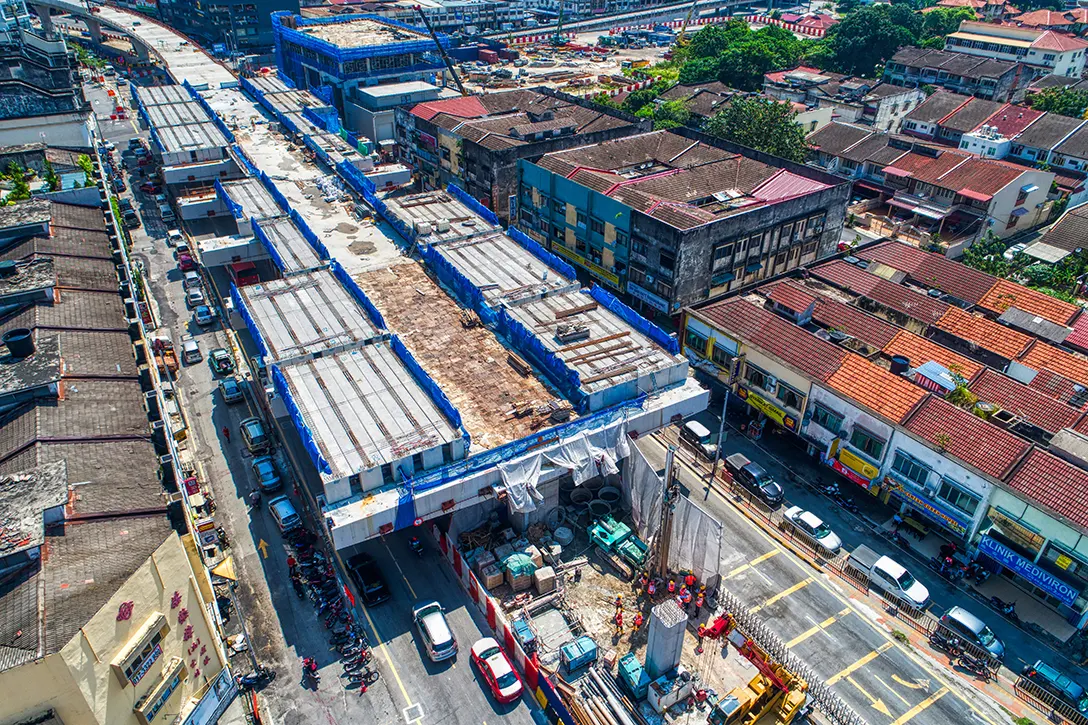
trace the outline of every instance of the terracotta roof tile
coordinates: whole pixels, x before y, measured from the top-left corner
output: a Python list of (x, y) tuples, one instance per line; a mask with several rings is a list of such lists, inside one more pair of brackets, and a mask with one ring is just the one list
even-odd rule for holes
[(431, 120), (440, 113), (444, 113), (461, 118), (478, 118), (488, 115), (488, 111), (478, 97), (472, 96), (467, 96), (420, 103), (411, 108), (411, 114), (426, 120)]
[(927, 253), (926, 259), (915, 272), (909, 273), (912, 280), (921, 285), (937, 289), (976, 305), (992, 288), (997, 278), (948, 259), (940, 254)]
[(1083, 494), (1088, 488), (1088, 473), (1045, 451), (1035, 449), (1025, 459), (1023, 463), (1007, 483), (1010, 488), (1045, 506), (1080, 527), (1088, 527), (1088, 498)]
[(796, 284), (787, 282), (775, 285), (768, 296), (770, 300), (791, 311), (799, 313), (803, 312), (818, 300), (815, 296)]
[(1088, 48), (1088, 42), (1081, 39), (1053, 31), (1047, 30), (1037, 39), (1032, 43), (1031, 48), (1038, 50), (1050, 50), (1063, 52)]
[(898, 328), (857, 308), (829, 298), (821, 296), (817, 301), (813, 316), (818, 323), (827, 327), (838, 329), (862, 341), (879, 349), (888, 344), (899, 332)]
[(949, 307), (945, 315), (935, 323), (938, 328), (977, 345), (985, 350), (995, 353), (1011, 360), (1016, 359), (1034, 339), (1029, 336), (977, 315), (970, 314), (957, 307)]
[(957, 372), (965, 378), (969, 380), (983, 370), (984, 366), (932, 341), (902, 329), (881, 351), (888, 356), (903, 355), (909, 359), (912, 367), (916, 367), (926, 362), (932, 361)]
[(994, 425), (935, 396), (930, 396), (903, 425), (907, 430), (936, 446), (958, 459), (999, 480), (1003, 480), (1013, 467), (1030, 448), (1030, 444)]
[(813, 275), (830, 283), (862, 295), (869, 294), (880, 279), (855, 266), (841, 260), (837, 260), (832, 262), (814, 267), (810, 271)]
[(998, 313), (1003, 313), (1011, 306), (1032, 314), (1059, 325), (1067, 325), (1080, 310), (1079, 306), (1064, 301), (1043, 293), (1003, 279), (998, 279), (993, 287), (977, 302), (980, 306)]
[(863, 405), (882, 416), (896, 423), (900, 423), (927, 394), (925, 390), (858, 355), (850, 354), (843, 361), (841, 367), (826, 380), (828, 386)]
[(1045, 368), (1058, 373), (1082, 385), (1088, 386), (1088, 359), (1060, 349), (1040, 341), (1035, 344), (1018, 358), (1021, 363), (1037, 370)]
[[(1039, 370), (1037, 374), (1028, 385), (1032, 390), (1038, 390), (1051, 397), (1078, 407), (1074, 400), (1080, 393), (1077, 389), (1078, 383), (1071, 379), (1049, 369), (1044, 368)], [(1078, 406), (1083, 410), (1088, 406), (1088, 399)], [(1088, 432), (1088, 423), (1085, 423), (1085, 432)], [(1078, 424), (1078, 430), (1082, 427)]]
[(1082, 417), (1083, 412), (1075, 408), (1027, 386), (992, 369), (986, 369), (970, 383), (969, 388), (982, 401), (994, 403), (1024, 420), (1052, 434), (1075, 424)]
[(946, 312), (949, 306), (947, 304), (905, 287), (895, 284), (841, 260), (837, 260), (830, 263), (810, 269), (811, 274), (859, 295), (863, 296), (910, 317), (929, 324), (937, 322)]
[(835, 345), (819, 339), (794, 324), (743, 299), (734, 298), (699, 309), (697, 314), (716, 327), (763, 351), (780, 359), (785, 363), (818, 380), (825, 380), (839, 369), (842, 360), (847, 353)]
[(1064, 343), (1079, 349), (1088, 349), (1088, 312), (1077, 318), (1072, 324), (1072, 332), (1065, 338)]
[(920, 268), (927, 258), (928, 253), (916, 247), (898, 241), (890, 241), (882, 243), (857, 251), (854, 255), (865, 260), (878, 261), (910, 274)]

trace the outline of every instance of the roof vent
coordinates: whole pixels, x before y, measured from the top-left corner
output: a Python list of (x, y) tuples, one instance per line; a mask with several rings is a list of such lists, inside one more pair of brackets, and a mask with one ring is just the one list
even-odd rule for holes
[(11, 357), (17, 359), (23, 359), (29, 357), (34, 353), (35, 349), (32, 332), (26, 328), (16, 328), (3, 333), (2, 340), (7, 347)]

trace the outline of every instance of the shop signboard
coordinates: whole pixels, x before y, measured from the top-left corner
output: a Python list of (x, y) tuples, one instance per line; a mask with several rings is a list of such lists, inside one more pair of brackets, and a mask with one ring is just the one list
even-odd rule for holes
[(1068, 606), (1072, 606), (1080, 594), (1078, 590), (996, 540), (984, 535), (978, 543), (978, 550), (998, 563)]
[(871, 485), (871, 481), (862, 477), (854, 471), (843, 465), (837, 458), (828, 458), (827, 463), (831, 468), (851, 481), (864, 488), (868, 489)]
[(627, 292), (633, 297), (647, 304), (653, 308), (663, 313), (668, 314), (669, 310), (668, 302), (659, 296), (648, 291), (642, 288), (638, 285), (629, 281), (627, 284)]
[(184, 720), (183, 725), (210, 725), (217, 722), (223, 713), (238, 693), (237, 683), (228, 668), (223, 668), (212, 682), (208, 686), (201, 699)]
[(737, 393), (739, 397), (777, 423), (792, 431), (796, 431), (797, 423), (796, 419), (761, 396), (756, 393), (751, 391), (744, 387), (740, 386)]
[(925, 516), (938, 524), (960, 536), (966, 536), (969, 526), (969, 522), (965, 522), (956, 517), (934, 502), (924, 498), (909, 490), (900, 482), (890, 476), (885, 478), (885, 482), (893, 494), (903, 500)]
[(153, 664), (162, 656), (162, 650), (161, 645), (156, 645), (149, 656), (147, 657), (137, 670), (133, 671), (129, 678), (130, 683), (134, 685), (138, 684), (148, 672)]

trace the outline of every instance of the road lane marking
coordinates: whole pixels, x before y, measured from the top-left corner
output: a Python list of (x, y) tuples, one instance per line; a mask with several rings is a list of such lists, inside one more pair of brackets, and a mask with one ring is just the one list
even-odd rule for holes
[(912, 708), (906, 713), (890, 725), (904, 725), (916, 716), (932, 705), (949, 692), (949, 687), (942, 687), (939, 691)]
[(401, 567), (396, 556), (394, 555), (389, 546), (385, 535), (380, 535), (384, 547), (385, 547), (408, 589), (413, 600), (418, 598), (404, 571)]
[(863, 667), (889, 649), (894, 646), (894, 642), (888, 642), (864, 656), (838, 673), (829, 678), (824, 682), (829, 686), (833, 685)]
[(727, 574), (723, 579), (729, 579), (745, 571), (754, 567), (760, 563), (775, 556), (780, 553), (780, 549), (775, 549), (754, 559), (749, 562), (734, 569)]
[[(910, 708), (910, 702), (900, 695), (894, 688), (889, 685), (881, 678), (874, 674), (872, 676), (882, 685), (887, 689), (896, 697), (906, 705)], [(891, 677), (895, 678), (894, 673)]]
[(919, 690), (917, 689), (927, 690), (929, 689), (930, 683), (928, 679), (912, 682), (914, 683), (908, 682), (898, 675), (893, 673), (891, 677), (893, 681), (910, 689)]
[(870, 705), (879, 712), (890, 718), (891, 712), (880, 698), (876, 698), (866, 690), (851, 676), (844, 678), (851, 684), (864, 696), (870, 701)]
[(792, 648), (828, 627), (836, 621), (849, 614), (852, 610), (846, 608), (837, 614), (830, 617), (814, 626), (808, 630), (786, 643), (786, 648)]
[(256, 545), (260, 551), (264, 559), (268, 559), (268, 544), (262, 537)]
[(784, 590), (770, 597), (762, 603), (751, 608), (750, 612), (755, 613), (796, 592), (802, 589), (814, 581), (814, 577), (809, 577)]

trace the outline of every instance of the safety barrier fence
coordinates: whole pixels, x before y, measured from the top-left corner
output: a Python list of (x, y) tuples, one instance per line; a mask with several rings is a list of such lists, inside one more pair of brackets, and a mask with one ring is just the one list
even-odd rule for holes
[(237, 221), (246, 218), (245, 211), (241, 204), (236, 202), (232, 199), (219, 178), (214, 180), (214, 186), (217, 196), (224, 201), (233, 216)]
[[(374, 14), (349, 14), (323, 18), (307, 18), (295, 16), (292, 20), (293, 27), (284, 24), (283, 19), (292, 15), (290, 11), (272, 12), (273, 32), (282, 39), (277, 46), (290, 48), (283, 43), (289, 43), (317, 56), (307, 55), (306, 63), (336, 76), (342, 75), (342, 64), (349, 61), (381, 57), (428, 53), (436, 49), (435, 42), (426, 29), (413, 26)], [(415, 36), (420, 39), (360, 46), (339, 46), (309, 33), (303, 32), (305, 28), (323, 25), (342, 24), (361, 20), (367, 20), (389, 27), (395, 28)], [(438, 33), (437, 38), (443, 48), (450, 48), (450, 38), (447, 34)], [(288, 48), (285, 53), (294, 54)]]
[(486, 620), (488, 627), (509, 654), (523, 678), (523, 685), (543, 709), (551, 724), (577, 725), (575, 721), (546, 672), (541, 667), (535, 654), (527, 655), (514, 633), (506, 614), (500, 605), (479, 581), (450, 538), (432, 522), (430, 529), (443, 557), (452, 568), (459, 582)]
[(776, 19), (766, 15), (749, 15), (744, 18), (750, 24), (766, 25), (784, 28), (794, 33), (820, 38), (826, 35), (828, 29), (805, 26), (795, 23), (789, 23), (780, 19)]
[(334, 165), (328, 154), (319, 144), (314, 136), (310, 134), (303, 134), (303, 142), (306, 147), (310, 148), (321, 161), (326, 165), (330, 167)]
[(481, 203), (459, 187), (453, 184), (449, 184), (446, 191), (453, 196), (475, 213), (486, 220), (490, 224), (496, 226), (500, 225), (498, 217)]
[(1069, 725), (1088, 725), (1088, 717), (1075, 707), (1067, 703), (1028, 678), (1021, 675), (1014, 684), (1014, 689), (1018, 697), (1030, 703), (1041, 712), (1047, 715), (1049, 721), (1055, 723), (1065, 723)]
[(497, 323), (497, 313), (486, 301), (481, 290), (469, 280), (450, 262), (440, 253), (439, 248), (434, 245), (420, 246), (420, 253), (429, 268), (436, 273), (440, 281), (453, 291), (456, 296), (467, 306), (476, 311), (484, 325), (492, 326)]
[(218, 114), (213, 110), (208, 102), (193, 87), (187, 80), (183, 80), (182, 85), (189, 93), (196, 103), (202, 107), (211, 122), (215, 124), (232, 145), (235, 141), (235, 136)]
[(274, 388), (283, 401), (293, 422), (305, 448), (316, 468), (319, 472), (328, 475), (332, 475), (331, 467), (322, 454), (311, 431), (295, 401), (285, 377), (279, 368), (278, 364), (272, 363), (269, 367), (269, 372)]
[(289, 218), (299, 230), (303, 237), (311, 246), (322, 260), (329, 261), (331, 256), (327, 248), (308, 224), (296, 210), (292, 208), (289, 213)]
[(269, 350), (265, 341), (248, 308), (243, 301), (236, 285), (232, 282), (230, 286), (230, 295), (235, 309), (241, 316), (255, 344), (260, 358), (267, 359), (270, 357)]
[(541, 245), (516, 228), (512, 226), (507, 229), (507, 235), (525, 249), (564, 277), (572, 281), (577, 279), (576, 272), (572, 266), (547, 250)]
[(598, 303), (620, 318), (627, 324), (673, 355), (678, 355), (680, 351), (679, 343), (675, 337), (669, 334), (622, 302), (611, 293), (595, 283), (591, 287), (590, 294)]
[(252, 176), (256, 176), (259, 174), (259, 170), (252, 161), (247, 152), (238, 144), (234, 143), (231, 147), (237, 159), (241, 162), (243, 167), (248, 174)]
[(389, 330), (380, 312), (361, 288), (336, 259), (331, 259), (330, 270), (334, 276), (348, 292), (365, 310), (373, 326), (379, 330)]
[(264, 171), (260, 171), (258, 177), (259, 180), (272, 197), (284, 214), (289, 214), (292, 208), (284, 195), (280, 191)]
[(259, 220), (250, 216), (250, 222), (253, 233), (256, 239), (260, 242), (267, 252), (276, 266), (282, 273), (286, 273), (288, 268), (284, 260), (273, 242), (268, 237), (264, 230), (260, 227)]
[(466, 452), (469, 448), (471, 443), (471, 436), (464, 426), (459, 412), (435, 381), (419, 364), (411, 353), (395, 333), (390, 339), (391, 347), (399, 359), (412, 374), (418, 384), (425, 390), (436, 405), (443, 413), (454, 427), (460, 429)]

